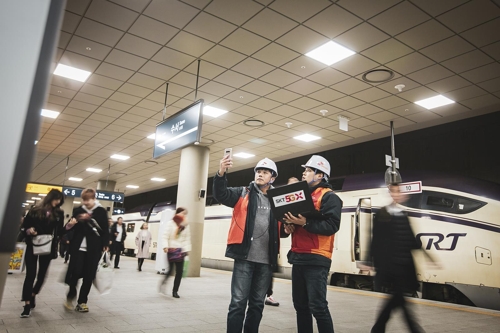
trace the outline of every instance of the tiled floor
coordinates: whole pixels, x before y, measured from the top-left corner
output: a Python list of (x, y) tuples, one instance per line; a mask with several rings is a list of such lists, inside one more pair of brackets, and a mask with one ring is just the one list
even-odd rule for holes
[[(133, 332), (225, 332), (227, 310), (230, 298), (230, 272), (202, 269), (202, 278), (184, 278), (179, 292), (181, 299), (161, 296), (157, 293), (157, 286), (161, 277), (154, 272), (154, 262), (146, 261), (141, 272), (136, 271), (136, 261), (132, 258), (123, 258), (119, 269), (114, 273), (114, 286), (111, 294), (100, 296), (93, 287), (88, 304), (90, 309), (89, 313), (66, 312), (62, 305), (67, 287), (59, 282), (66, 267), (61, 258), (52, 262), (46, 284), (37, 298), (37, 305), (30, 318), (24, 319), (19, 318), (22, 308), (20, 298), (24, 274), (8, 276), (0, 311), (0, 333), (79, 332), (86, 333)], [(500, 332), (500, 312), (494, 311), (419, 300), (411, 300), (415, 303), (412, 307), (426, 332)], [(382, 295), (373, 293), (329, 287), (328, 298), (336, 332), (369, 332), (379, 306), (383, 300)], [(295, 315), (291, 299), (291, 282), (287, 280), (275, 279), (275, 297), (282, 304), (278, 307), (266, 306), (260, 328), (260, 332), (296, 332)], [(397, 312), (389, 323), (387, 332), (407, 332), (401, 313)], [(172, 280), (167, 285), (171, 288)]]

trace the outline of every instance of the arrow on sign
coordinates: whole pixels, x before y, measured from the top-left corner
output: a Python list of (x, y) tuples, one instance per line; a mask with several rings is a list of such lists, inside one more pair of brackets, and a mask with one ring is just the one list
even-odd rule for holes
[(118, 200), (121, 200), (122, 198), (119, 194), (117, 197)]
[(67, 195), (71, 192), (67, 189), (66, 189), (62, 192), (66, 195)]

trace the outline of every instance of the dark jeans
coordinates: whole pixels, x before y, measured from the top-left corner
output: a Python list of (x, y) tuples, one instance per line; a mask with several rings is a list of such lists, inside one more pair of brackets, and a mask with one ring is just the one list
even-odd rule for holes
[(273, 282), (274, 278), (272, 276), (270, 282), (267, 292), (266, 293), (267, 298), (268, 297), (271, 296), (273, 293)]
[(79, 295), (78, 300), (78, 304), (87, 303), (88, 299), (88, 295), (92, 286), (93, 279), (95, 278), (95, 273), (97, 269), (97, 262), (86, 252), (82, 251), (78, 251), (78, 253), (71, 256), (71, 261), (75, 261), (74, 270), (69, 282), (69, 291), (67, 295), (67, 298), (72, 300), (76, 297), (77, 293), (76, 287), (79, 279), (83, 276), (83, 281), (81, 286)]
[[(227, 333), (241, 333), (244, 324), (244, 333), (254, 333), (258, 332), (264, 306), (265, 299), (272, 275), (272, 270), (270, 265), (251, 262), (244, 260), (235, 260), (234, 263), (231, 286), (231, 301), (229, 308), (227, 319)], [(245, 310), (247, 311), (245, 320)]]
[(112, 246), (113, 249), (112, 252), (110, 260), (112, 260), (113, 254), (115, 255), (114, 266), (115, 268), (120, 266), (119, 265), (121, 252), (123, 251), (123, 243), (121, 242), (113, 241)]
[(182, 261), (178, 262), (169, 262), (169, 269), (163, 280), (162, 284), (162, 288), (166, 283), (175, 266), (175, 274), (174, 283), (172, 291), (174, 292), (178, 292), (180, 285), (182, 277), (184, 264), (184, 258)]
[(326, 298), (327, 288), (327, 281), (329, 270), (327, 267), (307, 265), (293, 265), (292, 272), (292, 296), (297, 318), (297, 325), (298, 333), (313, 333), (313, 326), (312, 315), (316, 320), (319, 333), (330, 333), (334, 332), (333, 323)]
[[(26, 275), (25, 280), (23, 285), (22, 296), (22, 301), (30, 301), (32, 294), (38, 294), (40, 291), (44, 282), (45, 278), (52, 256), (51, 254), (38, 256), (33, 254), (33, 248), (30, 244), (26, 248), (25, 259), (26, 271)], [(36, 284), (33, 286), (36, 276)], [(38, 265), (38, 275), (37, 272), (37, 263)]]
[(385, 332), (385, 328), (388, 321), (390, 317), (392, 310), (396, 309), (400, 306), (402, 308), (407, 324), (411, 332), (414, 333), (424, 332), (418, 324), (417, 324), (408, 308), (407, 308), (405, 299), (401, 287), (396, 286), (393, 295), (388, 299), (380, 313), (371, 331), (373, 333), (381, 333)]

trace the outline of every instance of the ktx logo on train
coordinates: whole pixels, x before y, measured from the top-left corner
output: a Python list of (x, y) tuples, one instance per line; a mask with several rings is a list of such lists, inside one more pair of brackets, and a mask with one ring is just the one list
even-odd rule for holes
[(421, 241), (421, 237), (429, 237), (427, 244), (425, 248), (426, 250), (430, 250), (433, 244), (436, 250), (447, 251), (452, 251), (456, 248), (458, 241), (459, 237), (465, 237), (468, 233), (451, 233), (446, 236), (446, 238), (453, 237), (451, 245), (449, 248), (441, 248), (440, 244), (445, 238), (444, 234), (438, 233), (420, 233), (415, 236)]

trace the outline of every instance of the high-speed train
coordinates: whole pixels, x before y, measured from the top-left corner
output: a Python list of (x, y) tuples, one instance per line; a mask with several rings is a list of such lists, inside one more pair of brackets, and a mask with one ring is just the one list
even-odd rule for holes
[[(421, 192), (409, 195), (409, 200), (403, 204), (416, 237), (422, 241), (422, 249), (414, 252), (418, 280), (422, 283), (417, 297), (500, 310), (500, 186), (480, 180), (434, 173), (418, 173), (404, 172), (404, 182), (422, 181)], [(343, 202), (340, 231), (336, 234), (332, 259), (330, 284), (334, 285), (371, 290), (375, 273), (361, 264), (366, 263), (370, 245), (373, 215), (382, 207), (391, 202), (382, 174), (367, 174), (331, 179), (330, 183)], [(202, 252), (202, 266), (207, 267), (232, 270), (232, 259), (224, 257), (232, 209), (218, 204), (206, 207)], [(166, 203), (137, 208), (123, 215), (129, 235), (124, 246), (132, 252), (135, 247), (135, 235), (143, 222), (149, 219), (150, 230), (153, 234), (152, 254), (156, 252), (156, 244), (159, 222), (162, 214), (173, 215), (176, 206)], [(281, 238), (278, 277), (291, 278), (291, 266), (285, 258), (292, 242), (290, 238)]]

